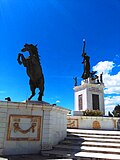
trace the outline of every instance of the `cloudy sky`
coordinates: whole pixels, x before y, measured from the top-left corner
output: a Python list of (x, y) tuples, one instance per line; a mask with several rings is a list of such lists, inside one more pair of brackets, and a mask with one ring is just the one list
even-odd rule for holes
[[(28, 82), (29, 80), (25, 68), (17, 63), (17, 57), (25, 43), (34, 44), (38, 44), (38, 48), (40, 57), (40, 61), (42, 66), (45, 79), (45, 90), (43, 100), (51, 103), (57, 103), (57, 105), (68, 108), (73, 110), (74, 98), (73, 88), (74, 84), (73, 77), (78, 76), (78, 86), (81, 82), (81, 76), (83, 72), (82, 58), (81, 53), (82, 53), (83, 39), (86, 38), (86, 53), (90, 56), (91, 70), (97, 70), (98, 74), (102, 72), (105, 74), (103, 75), (105, 86), (105, 102), (106, 112), (113, 109), (116, 104), (120, 104), (120, 28), (120, 0), (0, 0), (0, 73), (0, 100), (4, 100), (5, 97), (10, 96), (13, 101), (22, 101), (27, 99), (31, 93)], [(36, 95), (32, 100), (36, 100), (38, 95), (38, 90), (36, 90)], [(26, 51), (23, 56), (27, 57), (29, 55)]]
[[(105, 100), (106, 114), (108, 110), (109, 111), (112, 111), (114, 109), (115, 105), (120, 104), (120, 80), (119, 82), (120, 76), (120, 65), (116, 65), (113, 61), (101, 61), (96, 64), (98, 65), (93, 66), (93, 70), (94, 70), (98, 71), (98, 75), (99, 74), (103, 72), (104, 75), (103, 80), (104, 78), (105, 90), (104, 89), (105, 96)], [(115, 55), (117, 59), (118, 58), (120, 60), (118, 55)], [(114, 69), (118, 71), (116, 72), (114, 72)]]

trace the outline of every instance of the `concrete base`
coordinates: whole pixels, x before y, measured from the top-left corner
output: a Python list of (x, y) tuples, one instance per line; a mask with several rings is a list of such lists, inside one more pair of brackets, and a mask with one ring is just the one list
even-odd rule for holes
[(43, 101), (36, 101), (30, 100), (26, 100), (25, 103), (29, 104), (33, 104), (46, 105), (50, 105), (50, 103)]
[(120, 119), (116, 117), (110, 117), (94, 116), (80, 116), (76, 115), (78, 116), (67, 116), (67, 124), (68, 128), (74, 128), (87, 129), (91, 129), (106, 130), (119, 130), (119, 121)]
[(104, 84), (102, 83), (97, 83), (90, 78), (89, 78), (85, 80), (84, 80), (80, 86), (76, 86), (72, 89), (74, 89), (74, 111), (84, 110), (82, 111), (84, 111), (88, 109), (91, 110), (97, 110), (97, 109), (104, 113), (105, 113), (104, 102)]
[(76, 116), (83, 116), (83, 112), (81, 111), (73, 111), (73, 115)]
[(66, 121), (69, 110), (67, 109), (56, 106), (53, 106), (48, 103), (44, 102), (41, 103), (39, 102), (28, 101), (23, 103), (16, 102), (12, 102), (0, 101), (0, 155), (31, 154), (39, 153), (42, 150), (48, 150), (53, 148), (51, 147), (55, 145), (60, 142), (59, 141), (63, 140), (66, 136), (67, 121)]

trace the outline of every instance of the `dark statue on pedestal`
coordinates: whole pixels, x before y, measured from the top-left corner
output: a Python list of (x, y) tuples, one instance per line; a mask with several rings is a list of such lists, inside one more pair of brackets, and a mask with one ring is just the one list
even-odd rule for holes
[(99, 81), (99, 76), (95, 74), (98, 72), (96, 71), (94, 71), (90, 72), (90, 57), (88, 56), (87, 55), (85, 52), (86, 43), (84, 39), (83, 42), (84, 43), (83, 46), (83, 53), (82, 51), (83, 62), (82, 62), (84, 65), (84, 71), (81, 77), (81, 78), (85, 79), (84, 80), (89, 78), (95, 82), (97, 84), (103, 84), (103, 71), (100, 75), (100, 80)]
[(38, 54), (37, 45), (34, 46), (33, 44), (25, 44), (23, 49), (20, 51), (24, 52), (28, 51), (30, 55), (26, 59), (23, 54), (19, 53), (18, 56), (18, 62), (21, 66), (22, 63), (26, 69), (27, 74), (30, 78), (29, 82), (30, 88), (32, 92), (32, 95), (27, 99), (30, 100), (35, 94), (35, 89), (38, 88), (39, 88), (40, 92), (39, 93), (38, 101), (42, 101), (42, 97), (44, 92), (44, 77), (42, 72), (42, 68), (40, 62), (39, 56)]
[(11, 98), (10, 97), (6, 97), (5, 100), (7, 101), (11, 101)]
[(74, 81), (74, 86), (77, 86), (77, 77), (73, 77)]
[(103, 71), (100, 75), (100, 82), (103, 83)]
[(88, 54), (85, 53), (85, 46), (86, 44), (84, 39), (83, 41), (84, 45), (83, 46), (83, 54), (82, 52), (83, 62), (82, 62), (84, 65), (84, 71), (82, 75), (83, 80), (84, 79), (88, 79), (86, 78), (90, 77), (90, 64), (89, 60), (90, 62), (90, 57), (86, 55)]

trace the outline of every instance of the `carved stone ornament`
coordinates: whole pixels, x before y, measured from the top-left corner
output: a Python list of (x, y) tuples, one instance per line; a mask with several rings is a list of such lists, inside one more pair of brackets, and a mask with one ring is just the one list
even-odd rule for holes
[(78, 128), (78, 119), (68, 119), (67, 122), (67, 128)]
[(15, 134), (17, 132), (19, 132), (25, 134), (31, 131), (32, 131), (33, 134), (35, 131), (36, 123), (32, 123), (30, 127), (26, 130), (25, 130), (21, 128), (20, 127), (19, 123), (14, 123), (13, 125)]
[(100, 129), (101, 128), (100, 123), (99, 121), (93, 121), (93, 129)]
[(8, 128), (7, 135), (7, 140), (12, 141), (38, 141), (40, 140), (41, 130), (41, 118), (40, 116), (24, 115), (10, 115), (9, 118)]

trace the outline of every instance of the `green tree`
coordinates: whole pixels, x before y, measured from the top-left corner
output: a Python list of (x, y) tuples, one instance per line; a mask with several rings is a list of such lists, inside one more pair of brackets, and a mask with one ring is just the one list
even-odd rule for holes
[(113, 113), (114, 117), (120, 117), (120, 105), (119, 104), (116, 106), (115, 107), (112, 113)]

